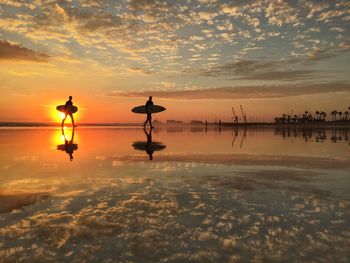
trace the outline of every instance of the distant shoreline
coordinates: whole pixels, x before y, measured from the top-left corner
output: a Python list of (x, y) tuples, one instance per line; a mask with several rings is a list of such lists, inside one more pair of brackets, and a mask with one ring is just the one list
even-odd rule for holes
[(268, 123), (264, 122), (256, 123), (221, 123), (221, 126), (228, 127), (315, 127), (313, 128), (320, 127), (350, 127), (350, 121), (341, 121), (337, 122), (321, 122), (301, 123), (273, 123), (275, 122)]
[[(61, 123), (52, 123), (32, 122), (0, 122), (0, 127), (61, 127)], [(78, 123), (78, 126), (97, 126), (95, 127), (102, 126), (139, 126), (143, 124), (139, 123)], [(72, 124), (67, 124), (69, 125), (64, 125), (70, 127), (71, 125)]]
[[(222, 122), (219, 126), (219, 123), (207, 123), (208, 127), (267, 127), (328, 127), (350, 127), (350, 121), (339, 121), (335, 122), (324, 122), (302, 123), (283, 123), (265, 122), (243, 123), (232, 123)], [(0, 127), (60, 127), (60, 123), (53, 123), (31, 122), (0, 122)], [(142, 126), (142, 123), (79, 123), (77, 127), (138, 127)], [(200, 126), (205, 127), (206, 125), (204, 122), (195, 124), (191, 123), (180, 123), (176, 124), (158, 123), (153, 125), (163, 127), (174, 126), (182, 126), (180, 127), (189, 126)], [(71, 126), (70, 124), (67, 126)]]

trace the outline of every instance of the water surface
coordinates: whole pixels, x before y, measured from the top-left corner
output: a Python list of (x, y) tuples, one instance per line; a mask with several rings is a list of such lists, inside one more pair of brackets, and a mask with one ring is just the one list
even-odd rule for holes
[(350, 161), (349, 128), (326, 129), (318, 128), (276, 128), (224, 129), (195, 127), (169, 127), (157, 128), (151, 133), (140, 128), (90, 128), (78, 127), (73, 134), (69, 127), (63, 132), (58, 128), (0, 128), (0, 258), (6, 262), (54, 262), (58, 261), (79, 262), (85, 261), (96, 262), (200, 262), (275, 261), (290, 262), (315, 260), (319, 262), (347, 262), (350, 257), (350, 175)]

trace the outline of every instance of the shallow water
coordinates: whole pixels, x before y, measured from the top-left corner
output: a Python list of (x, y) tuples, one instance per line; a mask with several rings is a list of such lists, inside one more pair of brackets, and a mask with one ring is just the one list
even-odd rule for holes
[(90, 128), (78, 127), (73, 134), (69, 127), (63, 132), (58, 128), (0, 128), (0, 262), (55, 262), (59, 261), (76, 262), (88, 261), (93, 262), (221, 262), (254, 261), (308, 262), (314, 260), (318, 262), (347, 262), (350, 257), (350, 158), (349, 129), (284, 129), (280, 128), (220, 129), (197, 127), (167, 127), (154, 129), (152, 134), (140, 128)]

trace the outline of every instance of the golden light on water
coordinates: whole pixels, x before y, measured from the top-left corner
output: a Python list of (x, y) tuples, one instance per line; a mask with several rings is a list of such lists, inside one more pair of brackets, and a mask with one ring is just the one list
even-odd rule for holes
[(64, 144), (65, 142), (65, 137), (62, 133), (60, 129), (57, 130), (57, 131), (53, 133), (52, 139), (51, 141), (54, 149), (55, 147), (56, 149), (57, 145)]
[(53, 148), (55, 148), (59, 145), (65, 144), (67, 142), (65, 141), (70, 142), (72, 139), (76, 144), (78, 141), (78, 137), (76, 131), (75, 131), (73, 135), (73, 128), (64, 126), (63, 129), (63, 133), (61, 128), (56, 130), (53, 134), (51, 141), (52, 143)]

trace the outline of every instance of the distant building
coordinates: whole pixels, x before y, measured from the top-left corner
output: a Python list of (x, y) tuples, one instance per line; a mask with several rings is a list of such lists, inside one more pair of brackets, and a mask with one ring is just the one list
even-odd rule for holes
[(169, 124), (182, 124), (183, 122), (184, 121), (172, 120), (167, 120), (166, 123)]
[(192, 120), (191, 119), (190, 124), (196, 125), (200, 125), (204, 123), (203, 122), (198, 120)]

